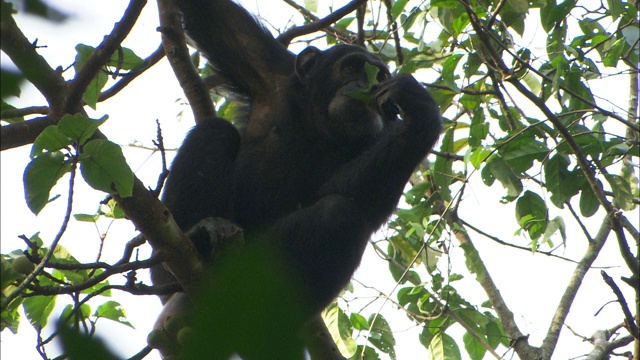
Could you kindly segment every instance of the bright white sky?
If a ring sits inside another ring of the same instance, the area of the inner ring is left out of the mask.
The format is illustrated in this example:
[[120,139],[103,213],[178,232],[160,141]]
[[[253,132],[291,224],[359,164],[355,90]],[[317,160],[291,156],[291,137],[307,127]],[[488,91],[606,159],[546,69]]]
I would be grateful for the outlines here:
[[[571,263],[500,246],[472,232],[473,240],[524,333],[529,333],[532,345],[539,345],[547,330],[552,315],[574,267]],[[121,144],[129,144],[138,141],[151,148],[156,132],[155,120],[160,119],[167,148],[178,147],[185,133],[193,124],[189,112],[182,100],[183,95],[165,59],[130,85],[124,92],[102,104],[92,116],[96,118],[109,113],[110,119],[100,128],[111,140]],[[120,18],[129,1],[92,2],[79,0],[56,0],[55,5],[73,16],[63,25],[46,23],[30,17],[16,16],[18,24],[31,42],[38,37],[38,45],[47,45],[39,51],[53,67],[72,65],[75,54],[74,46],[79,43],[96,46]],[[24,203],[22,175],[28,160],[30,145],[0,153],[1,179],[1,252],[6,253],[25,246],[17,236],[23,234],[30,236],[39,230],[45,242],[52,241],[62,220],[67,183],[64,177],[52,194],[59,193],[64,196],[51,204],[36,218]],[[497,184],[490,192],[480,182],[472,182],[466,193],[460,216],[467,221],[505,240],[526,246],[528,240],[513,235],[517,228],[512,207],[499,204],[501,190]],[[116,298],[124,307],[135,330],[104,320],[99,322],[98,329],[122,357],[132,356],[144,346],[147,334],[161,308],[159,301],[152,297],[138,297],[117,293]],[[566,323],[581,335],[590,336],[597,330],[611,327],[623,320],[618,304],[609,304],[598,315],[593,316],[607,301],[614,300],[614,296],[600,278],[599,271],[592,271],[588,275]],[[80,261],[93,261],[99,245],[99,234],[108,231],[102,261],[115,261],[121,257],[123,244],[134,236],[135,231],[128,221],[98,223],[98,229],[92,224],[72,222],[61,243]],[[427,358],[427,351],[416,341],[420,329],[407,320],[391,302],[378,301],[365,308],[364,315],[380,309],[396,332],[398,359]],[[348,304],[356,312],[378,295],[378,290],[388,294],[394,287],[387,265],[369,249],[354,279],[373,289],[361,289],[364,299]],[[143,58],[155,50],[160,42],[155,1],[149,1],[139,22],[124,44]],[[5,331],[1,336],[0,356],[4,359],[40,359],[35,349],[36,334],[24,317],[17,336]],[[161,167],[159,155],[150,157],[148,151],[125,147],[125,154],[136,175],[149,186],[154,186]],[[455,285],[462,295],[475,305],[487,300],[484,292],[468,273],[463,263],[462,252],[454,241],[451,259],[453,272],[464,274],[466,278]],[[270,1],[259,8],[260,14],[276,28],[284,28],[292,18],[299,23],[296,12],[279,1]],[[576,357],[590,351],[591,346],[564,329],[554,358],[561,359]],[[104,195],[90,189],[80,181],[77,185],[73,213],[94,213]],[[624,270],[614,241],[609,240],[595,265],[611,267],[606,271],[615,279],[628,275]],[[586,249],[586,240],[568,214],[563,214],[568,227],[568,247],[564,256],[578,261]],[[21,98],[10,102],[17,107],[46,104],[33,88],[25,88]],[[585,224],[594,235],[603,217],[599,212]],[[626,97],[622,94],[614,97],[610,99],[625,108]],[[602,83],[603,95],[612,89],[627,87]],[[626,216],[638,226],[638,210]],[[70,302],[61,297],[58,301],[57,312]],[[246,6],[254,10],[258,1],[244,0]],[[145,259],[151,250],[146,246],[138,255]],[[551,218],[562,213],[557,208],[551,208]],[[631,301],[632,295],[620,281],[620,285]],[[139,279],[148,283],[147,274],[139,273]],[[53,347],[48,347],[50,357],[58,354]],[[176,116],[184,111],[184,120],[176,122]],[[544,46],[537,39],[529,48]],[[344,1],[334,1],[334,8],[344,5]],[[462,348],[460,330],[456,339]],[[94,309],[102,300],[91,303]],[[8,59],[2,54],[3,67]],[[147,358],[157,358],[157,353]]]

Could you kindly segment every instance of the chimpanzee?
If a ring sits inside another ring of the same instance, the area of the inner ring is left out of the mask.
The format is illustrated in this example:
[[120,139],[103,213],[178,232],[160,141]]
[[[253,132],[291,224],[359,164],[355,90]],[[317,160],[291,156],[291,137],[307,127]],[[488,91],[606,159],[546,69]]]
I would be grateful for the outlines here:
[[[325,51],[310,46],[296,56],[285,48],[245,10],[230,0],[179,0],[178,4],[183,16],[186,32],[233,90],[249,101],[246,126],[240,133],[229,121],[219,118],[203,120],[188,134],[172,165],[162,199],[185,232],[204,217],[220,217],[231,221],[243,228],[248,242],[257,237],[284,252],[290,270],[298,274],[309,297],[311,311],[317,313],[332,301],[349,281],[359,264],[370,235],[380,227],[392,213],[412,172],[435,144],[442,129],[438,107],[425,88],[410,75],[391,76],[385,63],[362,48],[348,45],[337,45]],[[371,90],[370,101],[357,100],[351,93],[369,86],[365,63],[378,68],[378,82]],[[168,279],[165,269],[157,268],[152,271],[154,283],[166,283]]]

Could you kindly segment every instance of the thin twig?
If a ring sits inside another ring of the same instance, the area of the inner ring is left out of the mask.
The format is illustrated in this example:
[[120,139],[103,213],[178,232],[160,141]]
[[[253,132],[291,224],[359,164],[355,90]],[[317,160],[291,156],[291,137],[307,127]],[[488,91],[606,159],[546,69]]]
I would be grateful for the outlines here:
[[619,288],[614,281],[606,272],[602,270],[601,274],[606,284],[610,287],[617,298],[617,300],[620,305],[624,315],[627,330],[629,331],[633,337],[640,340],[640,333],[637,325],[625,299],[622,293]]
[[9,304],[25,290],[44,269],[52,258],[58,244],[66,230],[71,216],[76,170],[77,166],[74,161],[71,165],[68,195],[67,206],[62,224],[56,236],[49,247],[46,254],[41,261],[31,273],[10,293],[3,299],[0,305],[0,309],[5,310]]

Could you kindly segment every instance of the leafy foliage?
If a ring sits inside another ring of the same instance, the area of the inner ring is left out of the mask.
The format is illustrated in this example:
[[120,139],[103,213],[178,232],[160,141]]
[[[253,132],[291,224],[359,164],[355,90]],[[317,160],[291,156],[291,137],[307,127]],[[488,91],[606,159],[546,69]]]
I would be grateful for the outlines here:
[[[631,224],[624,228],[620,221],[638,214],[638,122],[637,85],[640,50],[637,2],[610,0],[602,3],[576,0],[497,1],[430,0],[369,1],[363,30],[351,14],[339,20],[326,37],[311,35],[302,40],[322,46],[353,37],[362,29],[368,49],[377,53],[397,73],[411,73],[425,83],[441,109],[446,129],[435,153],[418,169],[395,217],[390,220],[385,238],[374,240],[375,249],[388,263],[388,271],[398,286],[384,297],[392,299],[419,331],[417,342],[434,359],[481,359],[515,350],[520,358],[533,358],[550,349],[532,347],[521,333],[471,238],[470,229],[512,247],[555,256],[558,239],[565,245],[570,222],[583,228],[589,220],[610,221],[632,280],[638,277],[631,265],[638,261],[621,233],[638,234]],[[125,257],[116,264],[82,264],[54,239],[41,239],[39,233],[25,239],[26,248],[1,255],[2,314],[1,327],[17,333],[22,313],[39,333],[57,316],[60,336],[67,355],[73,358],[116,358],[91,334],[100,317],[133,328],[120,304],[111,298],[109,277],[128,271],[126,291],[136,292],[146,288],[135,283],[135,271],[149,266]],[[37,215],[54,199],[59,180],[74,174],[78,165],[85,182],[95,189],[121,197],[131,197],[135,179],[120,146],[95,134],[108,117],[99,119],[64,112],[54,124],[43,129],[35,139],[23,176],[26,204]],[[289,347],[294,355],[301,347],[287,323],[297,314],[281,304],[294,304],[297,294],[278,273],[279,268],[260,252],[251,252],[240,269],[231,267],[218,278],[226,292],[213,292],[208,312],[223,317],[228,310],[244,316],[257,330],[246,339],[217,326],[219,344],[240,342],[269,349]],[[397,358],[399,333],[393,321],[366,307],[358,308],[347,301],[350,291],[322,313],[340,352],[350,359]],[[112,79],[138,72],[148,64],[131,49],[122,47],[105,57],[78,96],[83,104],[55,105],[55,110],[99,106]],[[500,220],[500,227],[517,229],[515,239],[494,239],[487,224],[476,230],[460,216],[465,205],[464,191],[470,183],[487,186],[515,216]],[[26,71],[20,73],[3,68],[1,93],[3,126],[24,125],[30,114],[9,103],[26,81],[41,85],[42,73]],[[475,305],[459,281],[469,281],[452,266],[456,245],[462,249],[467,270],[484,289],[489,300]],[[112,197],[93,214],[74,214],[75,221],[92,222],[127,218]],[[631,101],[627,109],[613,108],[599,90],[599,80],[613,77],[630,90],[610,89],[612,97],[628,93]],[[102,48],[77,43],[73,68],[80,75],[99,55]],[[198,333],[186,353],[199,358],[212,340]],[[370,88],[349,95],[370,102],[369,90],[376,83],[377,68],[367,69]],[[328,2],[306,0],[301,11],[309,19]],[[227,118],[239,112],[236,103],[216,97],[222,104],[218,114]],[[584,230],[591,252],[585,259],[595,259],[605,239],[594,239]],[[77,300],[57,315],[52,310],[63,294],[71,294]],[[2,0],[3,34],[12,22],[15,11]],[[54,13],[48,5],[36,0],[25,11],[41,15]],[[237,299],[232,295],[237,289],[255,288],[256,299]],[[29,69],[40,69],[37,57],[25,61]],[[557,308],[566,315],[571,307],[571,300]],[[87,301],[98,296],[103,302],[96,306]],[[268,340],[259,335],[275,330]],[[199,55],[194,53],[192,60],[199,66]],[[205,67],[200,73],[210,75],[212,70]],[[49,104],[55,104],[51,95],[46,95]],[[558,334],[549,329],[549,340]],[[541,47],[529,46],[541,39]],[[20,65],[20,57],[8,55]]]

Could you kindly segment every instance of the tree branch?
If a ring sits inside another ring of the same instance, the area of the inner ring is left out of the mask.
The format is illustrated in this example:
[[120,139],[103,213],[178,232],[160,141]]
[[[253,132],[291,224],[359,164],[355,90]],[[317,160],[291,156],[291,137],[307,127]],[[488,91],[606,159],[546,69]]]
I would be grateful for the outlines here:
[[88,86],[102,68],[111,58],[111,57],[120,46],[135,24],[143,8],[146,4],[146,0],[130,0],[129,6],[127,7],[121,20],[115,24],[111,33],[105,37],[103,41],[88,58],[71,83],[68,91],[66,103],[65,113],[75,113],[79,111],[82,105],[82,97]]
[[543,359],[549,359],[553,353],[558,341],[562,327],[570,310],[572,304],[586,274],[594,262],[607,239],[611,229],[611,218],[607,216],[604,218],[600,228],[593,241],[589,243],[586,252],[576,267],[555,312],[546,336],[541,347]]
[[173,0],[157,0],[158,6],[160,22],[160,26],[159,30],[162,36],[162,45],[176,77],[191,107],[196,123],[216,117],[216,112],[207,87],[196,68],[191,60],[182,26],[181,16],[177,6]]
[[601,271],[601,274],[606,284],[610,287],[617,298],[623,312],[625,319],[626,327],[633,337],[640,340],[640,333],[637,325],[622,293],[614,281],[605,271]]
[[7,125],[0,127],[0,151],[2,151],[33,143],[37,137],[46,127],[56,124],[58,119],[50,116],[43,117]]
[[122,75],[122,79],[108,89],[101,93],[98,98],[98,102],[104,101],[117,94],[121,90],[123,89],[136,78],[154,65],[158,63],[165,55],[164,49],[161,44],[157,49],[144,60],[143,66],[136,68],[132,70],[126,74]]
[[[366,2],[366,0],[352,0],[351,2],[322,19],[318,19],[314,17],[317,20],[307,25],[292,28],[286,31],[279,36],[278,36],[277,40],[286,47],[289,45],[294,38],[322,30],[328,27],[332,24],[336,22],[355,10]],[[300,11],[305,10],[291,0],[286,0],[284,1]],[[307,16],[312,14],[302,13]]]
[[[43,95],[46,99],[50,108],[59,111],[65,100],[66,96],[67,84],[60,74],[53,69],[42,56],[37,53],[35,45],[29,42],[26,37],[18,27],[12,16],[11,11],[7,11],[3,8],[0,18],[0,49],[5,53],[18,68],[29,82],[31,82]],[[5,142],[4,135],[1,143]]]
[[9,109],[3,110],[0,114],[0,119],[8,119],[17,118],[29,115],[37,114],[44,115],[49,114],[50,110],[48,106],[29,106],[29,107],[18,109]]
[[25,290],[44,269],[53,256],[57,246],[67,228],[71,215],[73,200],[73,195],[76,172],[76,164],[74,161],[71,166],[67,204],[61,227],[49,247],[45,255],[40,262],[35,268],[22,282],[3,298],[0,304],[0,309],[5,310],[9,304]]
[[389,26],[389,33],[393,36],[395,49],[396,53],[398,67],[402,65],[404,57],[403,58],[402,48],[400,42],[400,35],[398,29],[397,22],[393,18],[391,11],[393,6],[391,0],[384,0],[385,7],[386,9],[387,19]]
[[468,263],[473,264],[477,282],[483,287],[500,320],[505,333],[512,341],[512,345],[519,357],[523,359],[536,359],[540,358],[541,352],[538,348],[531,346],[528,341],[528,336],[525,336],[518,328],[512,312],[508,307],[497,286],[493,281],[470,237],[463,224],[454,212],[448,211],[444,216],[448,223],[465,254]]

